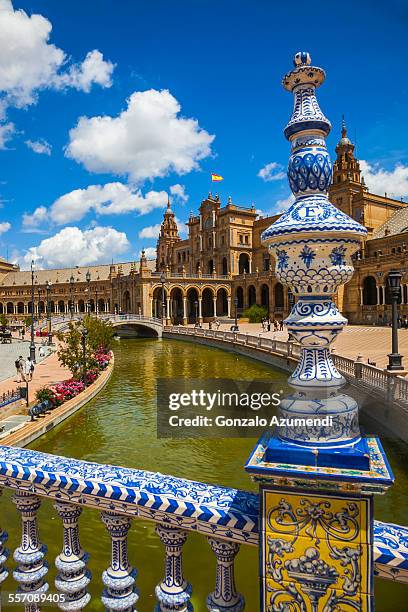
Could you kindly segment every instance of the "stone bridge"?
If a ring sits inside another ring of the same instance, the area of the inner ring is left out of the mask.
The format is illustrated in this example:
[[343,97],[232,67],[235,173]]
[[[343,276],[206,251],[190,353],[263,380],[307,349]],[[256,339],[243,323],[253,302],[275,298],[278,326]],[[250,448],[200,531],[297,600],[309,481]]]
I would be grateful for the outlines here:
[[[115,329],[115,331],[119,337],[162,337],[162,323],[161,319],[154,317],[148,317],[140,315],[132,314],[114,315],[116,314],[104,314],[97,317],[103,320],[109,321]],[[72,319],[68,317],[62,317],[53,318],[52,323],[52,329],[63,331],[68,327],[69,320],[81,320],[82,316],[75,315]]]

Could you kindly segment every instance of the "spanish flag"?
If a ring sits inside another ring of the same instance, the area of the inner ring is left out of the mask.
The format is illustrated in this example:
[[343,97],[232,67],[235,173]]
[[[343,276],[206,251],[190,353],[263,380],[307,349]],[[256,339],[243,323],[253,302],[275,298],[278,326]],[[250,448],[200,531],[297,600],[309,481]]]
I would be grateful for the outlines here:
[[211,176],[212,182],[218,182],[224,180],[222,176],[218,174],[212,173]]

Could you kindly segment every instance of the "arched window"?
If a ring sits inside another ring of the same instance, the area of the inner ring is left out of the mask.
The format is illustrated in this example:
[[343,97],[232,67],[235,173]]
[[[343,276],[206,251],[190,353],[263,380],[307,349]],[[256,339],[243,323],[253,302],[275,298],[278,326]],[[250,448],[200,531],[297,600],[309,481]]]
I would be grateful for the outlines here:
[[241,253],[239,257],[239,274],[248,273],[249,273],[250,269],[249,264],[249,258],[248,254],[244,253]]
[[248,305],[251,306],[254,304],[256,304],[256,290],[254,285],[250,285],[248,288]]
[[[372,276],[368,276],[364,279],[363,286],[363,305],[377,305],[377,292],[376,279]],[[387,291],[386,294],[387,297]],[[386,302],[389,303],[391,302]]]

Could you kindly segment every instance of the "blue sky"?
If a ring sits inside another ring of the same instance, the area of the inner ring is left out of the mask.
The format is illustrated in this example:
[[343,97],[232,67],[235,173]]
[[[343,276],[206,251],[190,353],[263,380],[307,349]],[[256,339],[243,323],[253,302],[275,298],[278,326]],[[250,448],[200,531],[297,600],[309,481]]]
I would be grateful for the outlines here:
[[[18,261],[25,268],[33,256],[44,267],[137,259],[142,246],[152,248],[155,244],[155,227],[161,220],[167,192],[171,190],[177,218],[185,220],[211,188],[210,171],[223,175],[225,180],[212,188],[225,201],[230,194],[236,204],[255,206],[266,213],[281,210],[290,193],[284,173],[290,147],[281,132],[291,113],[292,98],[281,86],[281,78],[291,67],[295,51],[309,50],[313,63],[326,69],[328,79],[318,93],[320,105],[334,126],[327,145],[333,157],[344,112],[351,138],[357,140],[357,151],[370,189],[397,197],[408,196],[406,45],[408,6],[405,2],[315,2],[313,6],[300,2],[284,3],[262,0],[198,1],[68,0],[0,0],[0,140],[2,144],[0,187],[0,256]],[[273,180],[264,181],[257,173],[271,163]]]

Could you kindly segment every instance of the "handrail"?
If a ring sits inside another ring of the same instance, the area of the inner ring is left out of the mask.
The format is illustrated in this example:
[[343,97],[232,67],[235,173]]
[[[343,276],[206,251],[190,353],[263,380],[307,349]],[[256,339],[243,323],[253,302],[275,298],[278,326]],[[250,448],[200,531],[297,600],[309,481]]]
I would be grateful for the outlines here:
[[[389,400],[398,403],[406,407],[408,406],[408,379],[401,376],[390,375],[387,371],[368,364],[339,355],[333,352],[332,357],[335,366],[338,370],[349,382],[369,388]],[[180,326],[164,326],[164,332],[176,333],[211,338],[222,342],[248,346],[262,352],[267,352],[298,361],[300,357],[301,348],[299,344],[289,341],[285,341],[247,333],[205,329],[201,328],[188,328]]]

